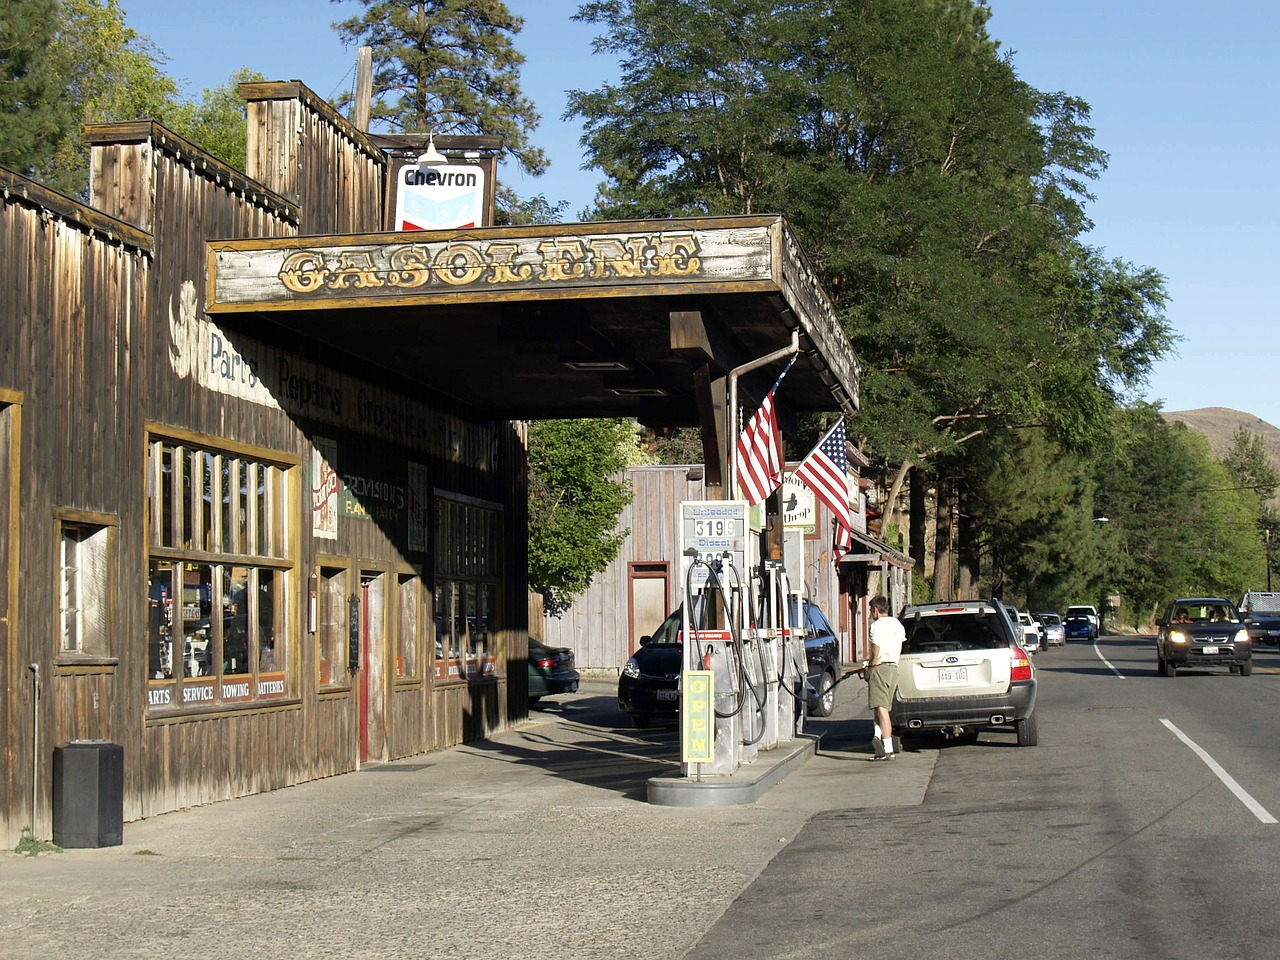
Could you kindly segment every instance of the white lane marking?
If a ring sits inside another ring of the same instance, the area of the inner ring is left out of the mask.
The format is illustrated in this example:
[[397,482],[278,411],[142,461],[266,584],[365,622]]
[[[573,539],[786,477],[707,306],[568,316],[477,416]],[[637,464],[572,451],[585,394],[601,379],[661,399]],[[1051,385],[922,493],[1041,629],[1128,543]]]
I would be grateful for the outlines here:
[[1098,657],[1107,667],[1111,669],[1119,679],[1127,679],[1127,677],[1116,668],[1102,653],[1099,647],[1099,640],[1095,640],[1093,645],[1095,652]]
[[1167,719],[1162,718],[1160,722],[1170,730],[1194,752],[1199,756],[1202,760],[1220,780],[1262,823],[1271,824],[1277,823],[1277,819],[1264,808],[1215,760],[1204,750]]

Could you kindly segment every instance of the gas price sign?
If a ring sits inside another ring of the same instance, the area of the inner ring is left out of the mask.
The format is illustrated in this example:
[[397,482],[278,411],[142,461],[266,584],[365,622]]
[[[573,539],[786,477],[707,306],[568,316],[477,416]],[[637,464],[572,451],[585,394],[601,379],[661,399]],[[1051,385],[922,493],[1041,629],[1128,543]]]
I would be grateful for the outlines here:
[[[708,564],[732,562],[741,577],[745,576],[746,503],[739,501],[686,501],[681,504],[681,537],[683,549],[696,551],[697,557]],[[709,579],[709,570],[699,563],[693,573],[692,582],[697,585],[704,585]]]

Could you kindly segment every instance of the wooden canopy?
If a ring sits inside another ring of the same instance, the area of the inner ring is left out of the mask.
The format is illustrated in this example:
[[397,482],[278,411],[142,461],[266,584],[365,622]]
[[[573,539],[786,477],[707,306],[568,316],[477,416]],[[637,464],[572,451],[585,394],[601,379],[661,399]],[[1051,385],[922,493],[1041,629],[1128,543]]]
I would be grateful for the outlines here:
[[[206,309],[230,327],[267,320],[299,336],[316,339],[398,374],[487,417],[508,419],[633,416],[653,425],[707,424],[708,385],[724,379],[733,368],[787,347],[797,332],[800,356],[776,398],[784,418],[806,410],[840,410],[851,417],[858,409],[858,362],[828,300],[784,220],[776,215],[701,219],[592,223],[347,236],[294,237],[209,242]],[[743,399],[760,400],[782,366],[779,362],[742,379]]]

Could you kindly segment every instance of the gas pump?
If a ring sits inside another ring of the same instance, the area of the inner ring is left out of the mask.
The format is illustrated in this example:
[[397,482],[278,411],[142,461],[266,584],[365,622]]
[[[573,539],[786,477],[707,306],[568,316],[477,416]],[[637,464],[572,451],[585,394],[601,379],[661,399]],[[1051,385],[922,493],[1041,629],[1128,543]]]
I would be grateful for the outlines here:
[[685,586],[681,720],[683,774],[688,777],[729,774],[796,733],[804,715],[806,673],[803,625],[793,626],[789,617],[800,607],[791,593],[784,564],[780,561],[760,562],[760,529],[752,526],[750,507],[745,501],[685,501],[681,505],[682,578]]

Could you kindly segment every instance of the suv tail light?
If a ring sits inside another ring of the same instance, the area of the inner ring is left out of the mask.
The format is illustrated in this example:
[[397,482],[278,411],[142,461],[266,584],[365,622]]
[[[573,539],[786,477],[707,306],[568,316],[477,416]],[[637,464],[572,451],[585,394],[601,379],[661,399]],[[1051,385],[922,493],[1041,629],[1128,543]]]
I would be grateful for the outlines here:
[[1025,650],[1018,646],[1014,646],[1012,650],[1011,673],[1011,681],[1028,681],[1032,679],[1032,671],[1031,662]]

